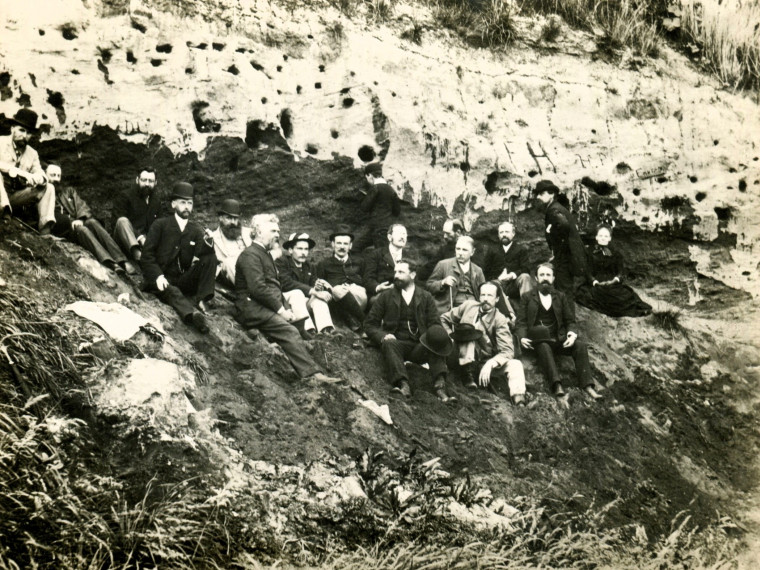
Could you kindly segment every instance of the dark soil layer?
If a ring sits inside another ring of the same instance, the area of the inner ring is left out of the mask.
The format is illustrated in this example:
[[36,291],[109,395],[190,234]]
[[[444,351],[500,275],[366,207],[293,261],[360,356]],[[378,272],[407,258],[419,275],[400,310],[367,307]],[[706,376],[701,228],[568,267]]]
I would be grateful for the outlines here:
[[[569,505],[583,511],[592,503],[602,505],[617,500],[609,519],[616,524],[639,522],[651,539],[668,532],[671,519],[683,509],[691,512],[697,524],[714,520],[716,512],[737,514],[743,493],[753,489],[759,480],[753,466],[759,443],[757,405],[744,412],[737,411],[734,401],[754,401],[750,396],[756,385],[726,374],[714,382],[702,381],[700,370],[715,339],[696,332],[687,339],[667,336],[647,319],[621,319],[619,324],[583,309],[578,311],[582,329],[591,341],[592,364],[598,381],[609,386],[601,403],[592,403],[574,389],[566,409],[548,395],[531,357],[524,358],[529,385],[529,407],[514,409],[502,395],[466,392],[452,373],[451,388],[459,402],[443,405],[432,395],[428,371],[415,367],[412,374],[414,398],[403,402],[391,397],[377,350],[357,344],[354,337],[310,342],[312,353],[328,372],[345,377],[355,389],[340,386],[317,388],[300,385],[282,354],[261,340],[248,340],[231,317],[232,308],[225,300],[212,318],[212,334],[204,338],[182,325],[171,311],[150,297],[132,307],[159,313],[174,340],[192,345],[209,372],[210,382],[197,390],[192,403],[220,420],[220,428],[248,457],[273,463],[304,464],[333,457],[357,459],[366,448],[441,457],[444,467],[455,473],[470,472],[500,497],[533,496],[548,500],[573,498]],[[154,164],[163,193],[177,180],[188,180],[197,187],[196,216],[215,228],[214,206],[229,196],[242,200],[245,214],[268,211],[281,215],[283,234],[298,230],[319,236],[318,258],[325,249],[325,238],[336,222],[347,221],[361,230],[357,189],[364,180],[350,159],[339,157],[328,163],[310,159],[298,161],[281,150],[250,150],[241,140],[213,138],[203,161],[193,154],[175,157],[156,140],[147,146],[126,143],[108,129],[98,129],[74,141],[49,141],[41,144],[40,155],[61,162],[66,183],[76,186],[101,217],[108,220],[112,196],[132,185],[141,164]],[[58,245],[12,225],[0,228],[0,273],[11,288],[23,288],[44,319],[66,303],[76,299],[112,301],[119,292],[132,290],[124,281],[110,291],[80,271]],[[656,297],[683,306],[687,287],[697,276],[689,259],[686,240],[649,234],[621,222],[616,238],[629,257],[633,284]],[[144,479],[157,473],[170,478],[183,455],[182,450],[164,450],[131,442],[129,459],[124,459],[117,441],[104,445],[103,456],[127,476]],[[403,207],[403,220],[410,232],[410,247],[423,252],[436,246],[445,212],[424,202]],[[708,279],[700,278],[704,300],[698,309],[706,313],[731,308],[746,297]],[[527,209],[515,217],[519,235],[536,248],[536,262],[546,255],[542,215]],[[649,361],[632,362],[622,351],[612,354],[605,330],[629,327]],[[388,427],[356,403],[359,393],[380,403],[389,402],[395,426]],[[473,230],[482,243],[494,237],[499,212],[483,214]],[[188,451],[188,463],[201,470],[208,469]]]

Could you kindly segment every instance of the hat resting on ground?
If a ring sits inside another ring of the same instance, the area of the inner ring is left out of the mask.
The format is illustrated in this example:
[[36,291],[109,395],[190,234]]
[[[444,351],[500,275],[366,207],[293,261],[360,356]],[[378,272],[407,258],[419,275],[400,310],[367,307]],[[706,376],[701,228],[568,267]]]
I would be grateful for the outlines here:
[[173,185],[172,193],[170,199],[172,200],[177,199],[181,199],[194,200],[194,193],[193,186],[186,182],[178,182]]
[[460,323],[455,325],[453,333],[451,335],[452,339],[457,342],[469,342],[478,340],[483,336],[483,332],[472,324],[468,323]]
[[329,235],[329,241],[333,241],[335,237],[340,236],[349,236],[353,242],[354,238],[354,235],[348,227],[344,225],[340,225],[334,232]]
[[428,328],[426,332],[420,337],[420,343],[426,348],[435,354],[444,357],[448,356],[452,352],[454,345],[445,329],[439,324],[434,324]]
[[36,132],[37,128],[37,123],[38,117],[37,113],[30,109],[26,108],[20,108],[13,117],[8,120],[13,124],[24,127],[27,131]]
[[309,234],[301,232],[302,233],[293,233],[287,238],[289,239],[282,244],[283,249],[289,249],[295,246],[298,241],[305,241],[308,245],[310,249],[314,248],[316,244],[314,240],[310,238]]
[[225,199],[222,204],[218,211],[218,214],[224,214],[235,217],[240,217],[241,213],[240,205],[239,201],[232,199]]

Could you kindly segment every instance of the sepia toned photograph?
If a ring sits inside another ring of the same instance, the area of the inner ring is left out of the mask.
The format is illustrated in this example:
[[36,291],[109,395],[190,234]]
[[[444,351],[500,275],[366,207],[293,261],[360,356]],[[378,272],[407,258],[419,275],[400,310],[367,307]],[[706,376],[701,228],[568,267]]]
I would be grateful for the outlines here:
[[511,569],[752,570],[760,568],[760,0],[0,0],[0,570],[440,570]]

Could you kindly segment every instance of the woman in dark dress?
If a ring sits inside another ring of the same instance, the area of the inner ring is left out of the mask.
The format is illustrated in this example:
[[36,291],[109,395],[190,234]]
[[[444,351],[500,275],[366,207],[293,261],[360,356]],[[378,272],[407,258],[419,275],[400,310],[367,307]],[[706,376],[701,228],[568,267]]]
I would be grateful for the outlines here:
[[602,224],[597,231],[595,245],[587,247],[588,273],[588,282],[579,289],[576,295],[576,302],[595,310],[613,317],[628,316],[632,317],[645,316],[651,313],[652,307],[640,299],[636,292],[630,286],[623,284],[624,264],[621,254],[614,249],[610,248],[611,236],[611,227]]

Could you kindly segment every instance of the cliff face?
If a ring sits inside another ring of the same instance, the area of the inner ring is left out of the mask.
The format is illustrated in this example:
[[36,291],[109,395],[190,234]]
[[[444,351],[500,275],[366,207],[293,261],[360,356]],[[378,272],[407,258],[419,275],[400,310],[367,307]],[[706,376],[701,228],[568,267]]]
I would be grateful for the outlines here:
[[[758,295],[757,259],[760,237],[756,220],[760,187],[760,121],[754,101],[720,90],[667,48],[661,60],[645,61],[625,55],[618,64],[605,63],[589,37],[564,29],[558,41],[527,50],[519,46],[502,53],[466,48],[446,31],[437,30],[426,9],[398,4],[388,25],[368,26],[360,15],[350,20],[328,5],[280,6],[263,2],[91,2],[34,0],[6,8],[2,42],[0,111],[9,117],[20,103],[33,106],[49,126],[42,139],[76,139],[96,126],[110,126],[124,141],[149,144],[155,152],[196,153],[202,161],[213,137],[243,138],[249,147],[291,150],[296,160],[312,158],[325,163],[347,156],[356,168],[375,158],[384,159],[387,176],[415,203],[422,199],[452,210],[459,199],[461,212],[470,226],[487,211],[524,209],[532,183],[541,178],[552,178],[568,191],[587,229],[603,218],[620,219],[646,230],[661,230],[691,240],[690,255],[699,273]],[[539,37],[539,25],[524,22],[523,37]],[[408,29],[418,29],[419,44],[400,38]]]

